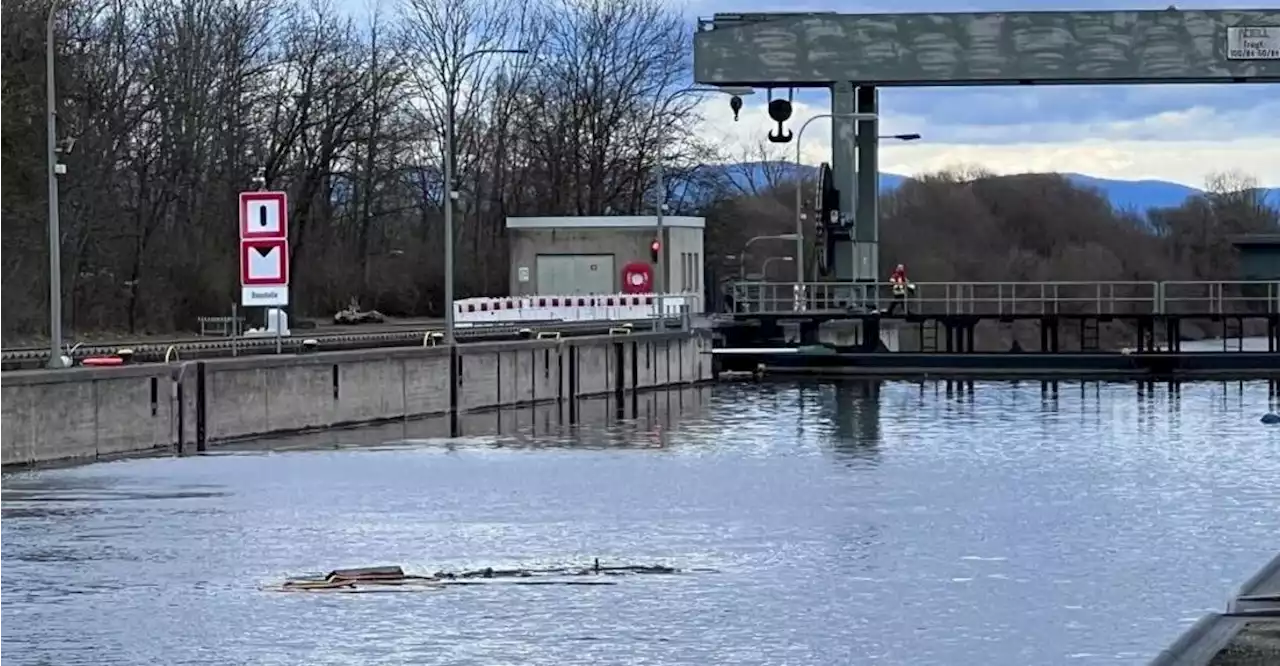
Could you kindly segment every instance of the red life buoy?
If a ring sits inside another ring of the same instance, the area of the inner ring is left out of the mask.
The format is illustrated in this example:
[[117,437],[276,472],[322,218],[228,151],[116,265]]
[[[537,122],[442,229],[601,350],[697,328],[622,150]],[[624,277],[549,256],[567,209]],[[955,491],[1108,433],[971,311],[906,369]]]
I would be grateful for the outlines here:
[[652,279],[653,275],[652,268],[648,263],[640,262],[630,262],[623,267],[622,276],[622,292],[630,294],[650,293],[652,289]]

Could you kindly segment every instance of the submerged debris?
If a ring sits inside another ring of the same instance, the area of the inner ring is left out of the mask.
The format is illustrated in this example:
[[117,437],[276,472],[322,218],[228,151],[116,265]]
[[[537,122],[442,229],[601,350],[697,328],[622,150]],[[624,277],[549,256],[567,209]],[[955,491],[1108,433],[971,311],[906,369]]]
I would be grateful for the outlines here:
[[364,592],[402,590],[441,589],[446,586],[502,582],[519,585],[614,585],[614,581],[595,578],[601,576],[618,576],[636,574],[674,575],[686,571],[663,565],[626,565],[602,566],[597,558],[592,565],[585,567],[565,567],[497,569],[491,567],[454,572],[440,571],[428,576],[406,574],[400,566],[383,566],[334,570],[322,576],[292,578],[273,588],[279,591],[313,591]]

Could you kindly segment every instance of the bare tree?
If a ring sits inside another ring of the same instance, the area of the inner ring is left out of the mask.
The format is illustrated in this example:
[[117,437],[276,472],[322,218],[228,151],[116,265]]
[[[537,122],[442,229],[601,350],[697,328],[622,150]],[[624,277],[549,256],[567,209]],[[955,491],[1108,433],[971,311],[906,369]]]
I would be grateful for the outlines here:
[[[677,213],[705,215],[707,259],[721,277],[734,273],[746,239],[794,229],[794,186],[812,187],[808,169],[796,171],[779,150],[762,143],[736,155],[697,135],[696,95],[677,93],[690,85],[690,32],[682,15],[663,0],[458,0],[400,0],[396,10],[356,23],[328,0],[66,0],[56,14],[58,137],[77,139],[60,182],[65,319],[74,335],[92,331],[164,331],[190,327],[198,316],[225,312],[237,295],[236,197],[258,173],[290,196],[294,317],[326,316],[353,297],[390,314],[436,314],[440,304],[444,134],[449,109],[455,109],[458,295],[502,294],[507,282],[506,216],[650,213],[661,198]],[[1179,207],[1137,215],[1114,211],[1101,195],[1051,175],[1000,177],[969,167],[913,179],[881,199],[884,261],[907,262],[920,280],[1217,279],[1233,277],[1232,234],[1280,230],[1277,214],[1251,180],[1239,174],[1212,175],[1206,193]],[[44,142],[44,34],[47,0],[13,0],[0,5],[1,76],[4,344],[37,336],[46,323],[47,259]],[[766,256],[784,256],[791,247],[754,244],[753,271]],[[521,49],[522,54],[466,57],[486,49]],[[658,193],[653,176],[662,162],[666,192]]]

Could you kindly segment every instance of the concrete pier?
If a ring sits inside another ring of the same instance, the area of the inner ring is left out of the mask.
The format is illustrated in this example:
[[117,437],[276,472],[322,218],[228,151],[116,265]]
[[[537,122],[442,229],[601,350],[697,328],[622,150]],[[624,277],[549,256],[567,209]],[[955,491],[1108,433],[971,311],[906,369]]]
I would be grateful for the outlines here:
[[1261,666],[1280,663],[1280,556],[1279,554],[1244,584],[1228,604],[1225,613],[1215,613],[1204,617],[1189,629],[1172,645],[1150,662],[1150,666]]
[[456,390],[451,391],[449,350],[443,347],[378,349],[282,356],[264,356],[102,369],[79,369],[4,373],[2,386],[3,466],[77,459],[90,459],[170,447],[195,452],[215,443],[271,435],[559,401],[691,384],[711,379],[710,338],[701,331],[676,332],[469,344],[458,346]]

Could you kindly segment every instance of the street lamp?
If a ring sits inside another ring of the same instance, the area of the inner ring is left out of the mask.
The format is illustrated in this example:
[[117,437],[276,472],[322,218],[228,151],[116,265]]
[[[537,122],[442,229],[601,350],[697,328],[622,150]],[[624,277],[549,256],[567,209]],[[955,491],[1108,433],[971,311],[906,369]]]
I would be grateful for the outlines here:
[[[667,245],[664,235],[664,216],[666,207],[663,159],[666,140],[664,124],[657,133],[656,142],[656,161],[655,176],[657,193],[656,216],[656,234],[659,244],[657,260],[654,269],[654,289],[658,320],[665,329],[664,293],[666,286],[665,278]],[[692,86],[674,91],[665,99],[664,107],[678,97],[686,94],[711,92],[739,96],[754,95],[754,89],[734,87],[714,88]]]
[[770,263],[775,261],[788,262],[794,261],[794,256],[778,256],[766,258],[762,264],[761,271],[763,279],[762,281],[767,281],[768,275],[768,268]]
[[[796,249],[796,284],[804,284],[804,254],[803,231],[802,198],[802,188],[797,181],[795,201]],[[878,113],[831,113],[815,115],[807,120],[796,134],[795,141],[796,150],[795,163],[798,173],[801,163],[801,141],[805,131],[812,122],[819,119],[831,119],[836,118],[863,121],[878,119]]]
[[55,74],[54,41],[54,20],[59,0],[52,0],[46,20],[46,99],[47,133],[46,141],[47,153],[49,262],[50,298],[50,356],[47,367],[54,369],[66,367],[63,361],[62,342],[62,317],[59,208],[57,174],[58,170],[57,159]]
[[462,67],[469,59],[483,55],[502,54],[528,54],[528,49],[481,49],[466,53],[457,59],[453,66],[452,76],[445,86],[446,122],[444,183],[445,197],[444,203],[445,287],[445,343],[452,348],[455,342],[454,285],[453,203],[456,195],[453,186],[453,176],[455,156],[454,136],[455,132],[456,96],[455,87],[460,76]]
[[742,250],[739,255],[739,270],[738,272],[740,279],[745,279],[745,261],[748,255],[747,250],[751,244],[761,240],[795,240],[801,238],[798,234],[791,233],[786,234],[768,235],[755,236],[749,239],[744,244]]

